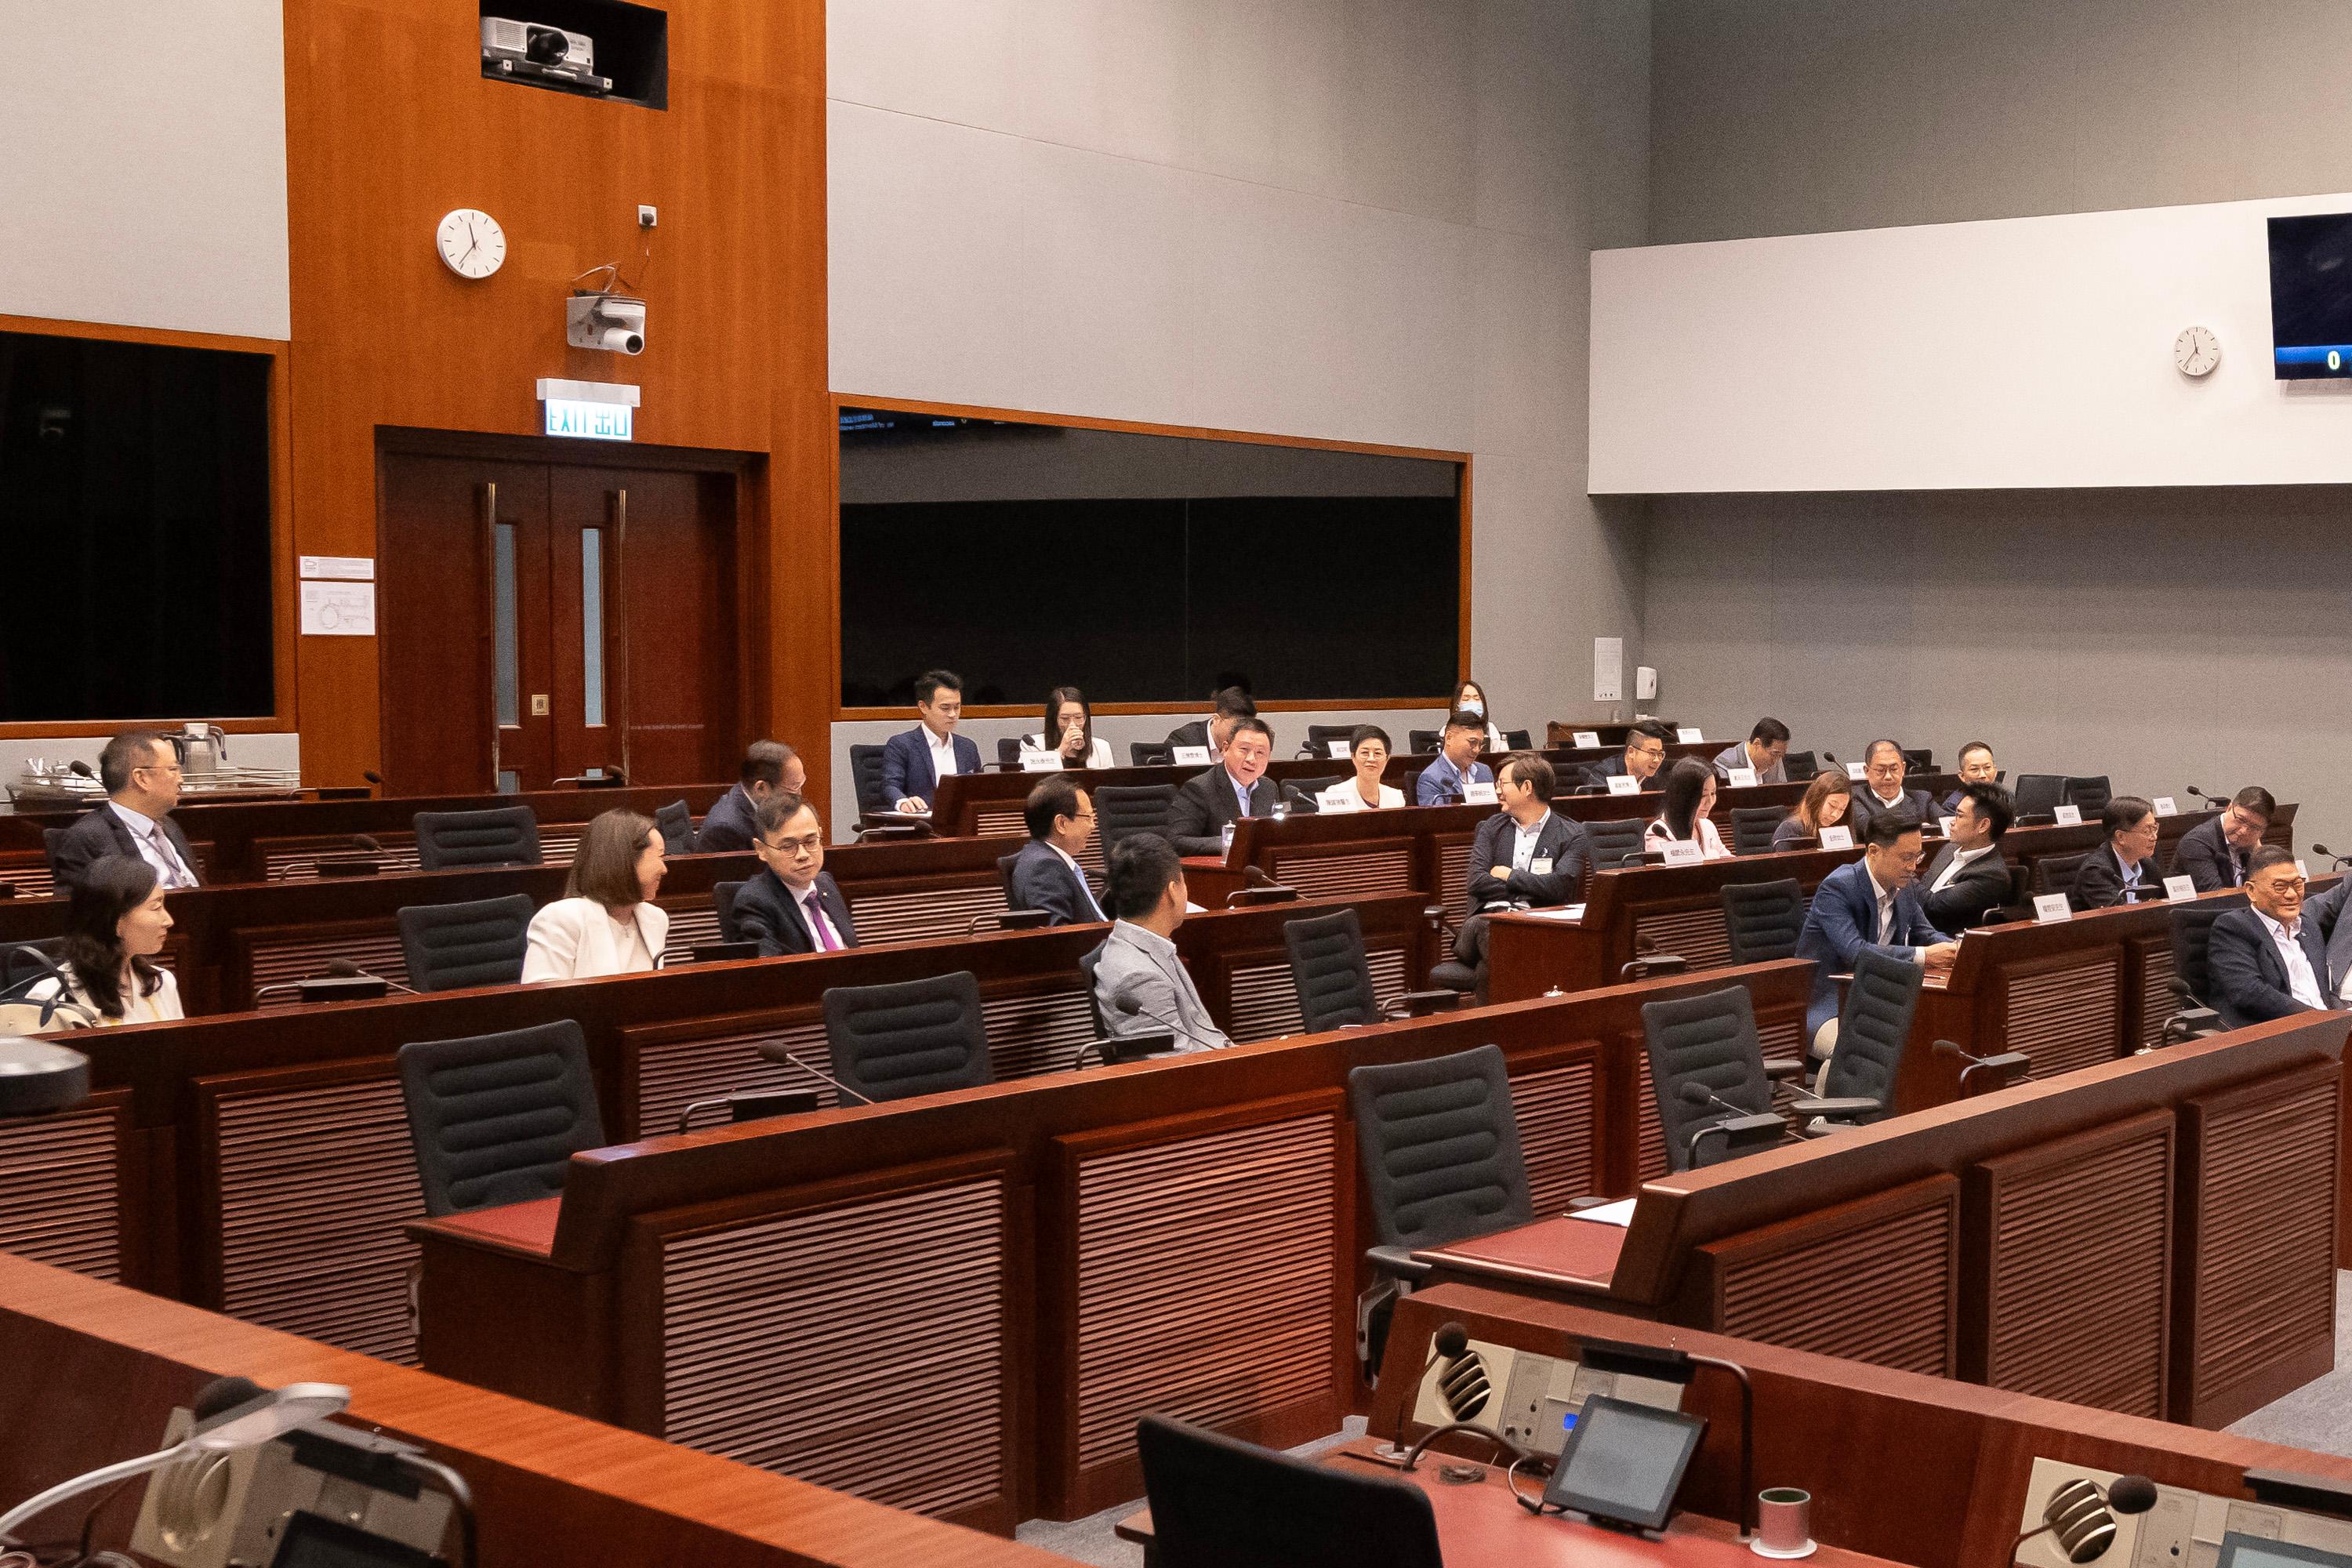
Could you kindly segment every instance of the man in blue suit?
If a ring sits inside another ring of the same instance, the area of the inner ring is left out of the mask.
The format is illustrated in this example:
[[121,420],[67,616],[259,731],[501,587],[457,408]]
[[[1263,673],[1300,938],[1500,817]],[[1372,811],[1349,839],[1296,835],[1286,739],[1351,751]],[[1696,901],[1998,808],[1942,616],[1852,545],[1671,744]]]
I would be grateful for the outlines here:
[[2213,1005],[2229,1026],[2239,1027],[2305,1011],[2343,1008],[2346,981],[2352,976],[2352,921],[2342,918],[2347,898],[2352,898],[2352,879],[2346,879],[2315,898],[2305,899],[2305,879],[2288,849],[2268,845],[2253,851],[2244,887],[2250,907],[2221,914],[2210,927],[2209,955]]
[[1469,784],[1494,783],[1494,775],[1489,766],[1476,760],[1485,734],[1484,716],[1455,710],[1446,719],[1438,756],[1418,775],[1415,804],[1425,806],[1464,802]]
[[1812,1059],[1826,1058],[1834,1044],[1839,1002],[1833,974],[1850,973],[1862,951],[1873,949],[1925,964],[1931,975],[1948,971],[1958,944],[1930,923],[1916,884],[1923,847],[1919,821],[1901,812],[1882,810],[1863,829],[1864,857],[1832,872],[1815,891],[1797,948],[1797,956],[1813,960],[1817,969],[1805,1026]]
[[1087,792],[1066,775],[1055,773],[1038,784],[1027,798],[1024,816],[1032,839],[1014,858],[1009,871],[1008,905],[1014,910],[1047,910],[1053,926],[1099,921],[1108,918],[1094,896],[1076,858],[1093,837],[1097,817]]
[[915,683],[919,726],[892,737],[886,745],[882,771],[883,796],[901,813],[921,814],[929,812],[940,776],[977,773],[982,768],[978,749],[971,740],[954,734],[961,717],[962,681],[952,672],[933,668]]

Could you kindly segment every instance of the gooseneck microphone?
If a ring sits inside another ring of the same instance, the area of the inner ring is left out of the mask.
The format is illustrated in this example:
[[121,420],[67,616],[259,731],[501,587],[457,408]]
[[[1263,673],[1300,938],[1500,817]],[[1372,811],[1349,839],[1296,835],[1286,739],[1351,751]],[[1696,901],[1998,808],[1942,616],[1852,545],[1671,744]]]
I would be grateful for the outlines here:
[[2045,1532],[2053,1534],[2070,1563],[2084,1564],[2096,1561],[2114,1544],[2118,1531],[2115,1515],[2145,1514],[2159,1500],[2156,1484],[2144,1475],[2120,1475],[2106,1489],[2081,1476],[2054,1489],[2044,1505],[2042,1523],[2021,1532],[2011,1548],[2011,1556],[2028,1541]]
[[784,1059],[859,1104],[869,1106],[877,1102],[829,1074],[813,1066],[793,1053],[780,1053]]
[[2315,842],[2309,847],[2313,854],[2327,857],[2339,868],[2345,865],[2349,858],[2336,853],[2321,843]]
[[75,760],[68,763],[68,772],[84,778],[95,780],[97,776],[88,763],[79,760]]
[[1752,1113],[1721,1098],[1705,1085],[1695,1082],[1685,1082],[1677,1091],[1678,1099],[1696,1108],[1716,1108],[1729,1113],[1696,1130],[1687,1140],[1688,1148],[1695,1160],[1699,1142],[1711,1134],[1721,1133],[1728,1143],[1737,1144],[1741,1139],[1768,1131],[1778,1132],[1785,1131],[1786,1123],[1779,1114],[1769,1111]]
[[2187,793],[2212,808],[2221,808],[2226,806],[2229,803],[2226,798],[2203,790],[2192,784],[2186,786]]
[[410,995],[422,994],[408,984],[366,971],[350,960],[343,958],[331,958],[325,962],[323,968],[328,975],[339,978],[365,980],[383,984],[390,989]]

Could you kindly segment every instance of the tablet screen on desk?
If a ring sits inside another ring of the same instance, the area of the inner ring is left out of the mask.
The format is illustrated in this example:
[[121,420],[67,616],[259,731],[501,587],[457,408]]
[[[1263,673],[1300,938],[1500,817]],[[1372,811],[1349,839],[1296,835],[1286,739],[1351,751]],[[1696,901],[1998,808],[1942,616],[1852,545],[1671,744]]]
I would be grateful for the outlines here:
[[299,1510],[288,1516],[278,1550],[272,1561],[273,1568],[433,1568],[439,1562],[433,1554],[323,1516]]
[[1545,1491],[1547,1502],[1603,1521],[1661,1530],[1673,1510],[1675,1498],[1706,1425],[1701,1418],[1595,1394],[1588,1400],[1570,1432]]
[[2352,1557],[2321,1549],[2263,1539],[2232,1531],[2223,1536],[2216,1568],[2352,1568]]

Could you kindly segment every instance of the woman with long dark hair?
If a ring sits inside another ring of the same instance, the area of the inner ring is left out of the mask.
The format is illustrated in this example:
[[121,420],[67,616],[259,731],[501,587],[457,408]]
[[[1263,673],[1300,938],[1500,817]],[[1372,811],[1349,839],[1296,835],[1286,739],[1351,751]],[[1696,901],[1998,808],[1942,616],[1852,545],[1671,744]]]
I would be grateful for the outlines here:
[[1700,759],[1686,757],[1676,761],[1665,774],[1661,815],[1650,823],[1644,833],[1644,850],[1657,850],[1671,843],[1696,843],[1706,860],[1732,858],[1709,816],[1717,795],[1713,766]]
[[[88,1011],[100,1026],[179,1020],[184,1016],[173,973],[151,962],[163,948],[173,923],[155,869],[140,858],[115,855],[99,858],[69,889],[66,932],[58,950],[59,968],[66,979],[66,998]],[[52,980],[32,989],[26,999],[41,1003],[58,997],[58,986]]]
[[1021,743],[1024,752],[1055,752],[1065,769],[1097,769],[1114,766],[1112,752],[1108,741],[1097,738],[1092,731],[1090,704],[1076,686],[1058,686],[1049,693],[1045,707],[1043,727],[1040,733],[1024,737]]

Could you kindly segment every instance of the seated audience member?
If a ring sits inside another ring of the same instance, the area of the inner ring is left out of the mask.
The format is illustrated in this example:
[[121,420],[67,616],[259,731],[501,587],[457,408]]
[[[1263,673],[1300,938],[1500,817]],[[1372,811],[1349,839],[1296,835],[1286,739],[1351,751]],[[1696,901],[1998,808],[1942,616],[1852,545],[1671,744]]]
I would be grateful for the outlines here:
[[1249,693],[1237,686],[1227,686],[1213,695],[1213,711],[1209,718],[1182,724],[1171,731],[1165,742],[1168,746],[1196,746],[1208,748],[1213,757],[1221,754],[1231,731],[1233,720],[1257,717],[1256,705]]
[[1891,809],[1874,816],[1864,831],[1863,858],[1832,870],[1814,893],[1801,934],[1796,956],[1813,960],[1816,967],[1805,1026],[1810,1055],[1815,1061],[1829,1055],[1834,1046],[1840,998],[1832,975],[1851,973],[1859,954],[1867,948],[1924,963],[1931,975],[1948,972],[1958,945],[1927,919],[1916,881],[1924,845],[1917,821]]
[[116,854],[139,858],[154,868],[160,884],[166,892],[200,885],[194,858],[184,835],[169,815],[179,802],[184,775],[177,750],[164,734],[142,729],[114,736],[100,752],[98,774],[110,802],[80,817],[64,833],[54,854],[57,882],[68,889],[94,861]]
[[916,681],[919,725],[890,738],[885,748],[882,773],[883,795],[899,812],[919,814],[929,811],[940,777],[980,773],[982,764],[975,743],[955,733],[961,716],[963,686],[959,677],[946,670],[933,669]]
[[565,897],[541,909],[529,924],[522,981],[526,984],[653,971],[666,945],[670,915],[652,901],[666,874],[665,841],[651,817],[617,808],[593,818],[583,837],[566,883]]
[[1031,841],[1016,855],[1010,871],[1009,904],[1012,909],[1047,911],[1053,926],[1097,921],[1107,918],[1092,893],[1077,858],[1096,831],[1096,814],[1087,792],[1066,776],[1049,776],[1029,793],[1024,813]]
[[[1137,833],[1121,839],[1110,851],[1108,864],[1111,901],[1120,912],[1100,949],[1096,973],[1096,1003],[1112,1037],[1174,1033],[1180,1052],[1223,1048],[1233,1044],[1210,1016],[1179,955],[1171,936],[1186,915],[1188,897],[1181,862],[1174,847],[1156,834]],[[1120,1006],[1122,997],[1136,1006],[1131,1014]]]
[[1416,805],[1428,806],[1464,801],[1470,784],[1492,784],[1495,775],[1486,764],[1476,760],[1484,741],[1485,726],[1481,717],[1462,710],[1449,714],[1443,731],[1440,752],[1416,779]]
[[2244,885],[2250,856],[2258,847],[2277,807],[2273,795],[2260,785],[2242,788],[2221,812],[2184,834],[2175,850],[2175,872],[2189,876],[2200,894]]
[[762,958],[856,948],[858,941],[846,901],[831,875],[824,870],[825,839],[817,812],[801,795],[778,794],[762,803],[758,819],[759,836],[753,846],[763,868],[739,890],[732,910],[740,939],[757,942]]
[[805,766],[791,746],[764,739],[747,747],[738,783],[709,809],[692,842],[697,852],[728,852],[750,850],[757,838],[756,816],[759,804],[777,794],[802,795],[805,782]]
[[1392,749],[1387,731],[1376,725],[1360,725],[1350,735],[1350,758],[1354,767],[1354,775],[1325,789],[1318,798],[1319,810],[1328,813],[1402,806],[1404,801],[1402,790],[1381,782]]
[[2352,878],[2341,879],[2325,893],[2305,900],[2306,881],[2289,849],[2265,845],[2252,851],[2244,884],[2249,907],[2222,913],[2210,926],[2209,953],[2212,1005],[2229,1026],[2238,1027],[2307,1011],[2345,1007],[2352,984],[2352,921],[2342,918],[2347,898],[2352,898]]
[[1610,776],[1633,776],[1646,789],[1662,766],[1673,731],[1655,720],[1643,720],[1632,726],[1621,756],[1606,759],[1583,770],[1583,783],[1594,790],[1605,790]]
[[1655,851],[1674,843],[1696,843],[1705,859],[1726,859],[1731,857],[1710,816],[1718,793],[1714,767],[1691,756],[1677,760],[1664,774],[1661,815],[1649,823],[1643,834],[1643,850]]
[[1832,769],[1820,771],[1793,811],[1776,829],[1771,846],[1775,852],[1804,847],[1801,840],[1818,840],[1822,828],[1850,825],[1847,821],[1852,795],[1852,783],[1845,775]]
[[1865,752],[1865,774],[1862,788],[1853,791],[1850,811],[1857,842],[1861,841],[1870,817],[1887,811],[1908,816],[1915,826],[1922,827],[1938,817],[1933,802],[1926,790],[1903,787],[1908,763],[1897,742],[1884,739],[1872,742]]
[[2076,910],[2090,910],[2137,901],[2141,895],[2160,892],[2160,879],[2154,857],[2161,827],[2150,801],[2136,796],[2114,796],[2103,813],[2102,823],[2107,837],[2101,846],[2088,853],[2078,868],[2069,899]]
[[1273,731],[1264,721],[1253,716],[1232,719],[1229,736],[1216,764],[1187,780],[1177,791],[1169,816],[1169,836],[1181,855],[1221,855],[1223,851],[1222,827],[1243,817],[1271,816],[1277,797],[1276,784],[1264,776],[1272,755]]
[[1517,907],[1560,907],[1578,901],[1591,849],[1588,828],[1553,811],[1549,803],[1558,780],[1550,763],[1538,754],[1519,752],[1504,758],[1496,787],[1501,811],[1481,823],[1469,849],[1466,916],[1454,940],[1455,959],[1480,971],[1480,994],[1484,994],[1486,915],[1495,910]]
[[1058,755],[1065,769],[1104,769],[1115,765],[1110,742],[1093,735],[1090,707],[1080,689],[1073,686],[1055,687],[1049,694],[1045,704],[1044,727],[1038,734],[1024,736],[1021,744],[1024,753],[1052,752]]
[[1482,747],[1487,753],[1499,757],[1507,750],[1503,733],[1494,721],[1493,711],[1479,683],[1473,679],[1465,679],[1459,684],[1448,706],[1448,713],[1462,712],[1470,714],[1485,723]]
[[1775,719],[1768,717],[1758,720],[1748,741],[1729,746],[1714,759],[1713,765],[1719,778],[1727,784],[1733,768],[1746,767],[1754,769],[1758,785],[1787,784],[1785,758],[1791,734],[1787,726]]
[[[177,1020],[184,1016],[173,973],[152,963],[173,924],[156,870],[143,860],[129,855],[107,855],[91,861],[69,888],[65,935],[58,949],[58,966],[64,980],[63,1000],[88,1012],[86,1020],[65,1011],[55,1021],[56,1027],[91,1023],[102,1026]],[[27,1002],[45,1003],[59,999],[58,981],[45,978],[25,993]]]
[[1948,793],[1939,804],[1942,814],[1948,816],[1957,812],[1966,785],[1972,784],[1998,784],[2000,772],[1989,742],[1973,741],[1963,745],[1958,759],[1958,776],[1962,787]]
[[1930,923],[1942,930],[1957,931],[1983,921],[1987,910],[2008,902],[2011,874],[1998,847],[2015,818],[2011,798],[2004,787],[1990,782],[1972,782],[1956,791],[1958,805],[1950,815],[1949,837],[1921,878],[1923,905]]

